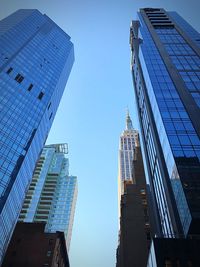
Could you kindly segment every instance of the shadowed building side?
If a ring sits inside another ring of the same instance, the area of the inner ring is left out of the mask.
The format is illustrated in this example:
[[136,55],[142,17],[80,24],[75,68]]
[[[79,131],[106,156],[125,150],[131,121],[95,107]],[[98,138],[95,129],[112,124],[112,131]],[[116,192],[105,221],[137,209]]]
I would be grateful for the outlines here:
[[26,223],[18,222],[15,229],[2,264],[2,267],[11,267],[9,266],[18,267],[37,267],[41,266],[46,267],[53,267],[57,266],[64,267],[70,267],[69,263],[66,245],[65,237],[63,232],[49,233],[44,232],[45,227],[45,223]]
[[149,254],[147,267],[199,267],[200,265],[199,250],[200,252],[200,243],[198,239],[185,239],[165,238],[154,238],[152,241],[150,250]]
[[130,267],[135,266],[142,267],[146,267],[151,237],[150,224],[149,213],[147,203],[148,203],[147,196],[148,191],[147,188],[144,172],[141,150],[138,145],[134,150],[134,159],[132,163],[132,171],[133,169],[132,177],[134,177],[134,181],[124,181],[124,193],[121,197],[121,210],[120,224],[119,241],[119,245],[117,251],[117,267]]
[[146,176],[150,184],[157,222],[157,235],[161,237],[192,237],[200,234],[200,203],[199,199],[200,193],[200,119],[200,100],[200,34],[193,29],[188,23],[175,12],[168,12],[161,8],[143,8],[138,13],[138,20],[132,22],[130,34],[131,54],[131,66],[138,113],[141,129],[141,143],[144,153],[144,159]]

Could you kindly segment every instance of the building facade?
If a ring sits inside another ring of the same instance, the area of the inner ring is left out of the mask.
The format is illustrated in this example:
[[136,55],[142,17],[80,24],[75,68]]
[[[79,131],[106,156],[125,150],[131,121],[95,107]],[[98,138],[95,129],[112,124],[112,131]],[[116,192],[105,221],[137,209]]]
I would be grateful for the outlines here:
[[124,187],[124,193],[121,197],[120,225],[119,238],[119,243],[117,251],[117,262],[116,267],[130,267],[134,266],[145,267],[147,266],[148,256],[150,245],[151,238],[152,234],[152,224],[150,230],[150,221],[148,201],[148,189],[145,178],[142,156],[140,146],[136,146],[134,150],[134,158],[132,163],[133,167],[133,171],[134,183],[129,181],[125,182]]
[[69,261],[66,246],[64,232],[48,233],[44,233],[45,223],[22,223],[18,222],[15,229],[9,245],[5,255],[5,257],[1,266],[4,267],[8,267],[12,266],[19,267],[38,267],[36,266],[51,267],[59,266],[62,267],[69,267]]
[[36,162],[43,147],[57,110],[61,98],[74,61],[73,45],[68,35],[64,32],[49,18],[36,10],[23,10],[16,11],[16,12],[4,19],[0,21],[0,131],[0,226],[0,262],[5,251],[16,223],[22,206],[26,191],[28,188]]
[[154,238],[152,241],[148,259],[147,267],[196,267],[200,266],[200,260],[199,255],[200,247],[200,243],[198,239],[188,239],[162,238]]
[[132,172],[132,164],[134,157],[134,148],[139,145],[138,144],[138,131],[135,130],[132,125],[132,121],[130,117],[129,112],[127,112],[126,121],[126,128],[123,132],[120,137],[119,148],[119,156],[118,169],[119,167],[118,174],[118,192],[119,208],[120,206],[120,202],[121,196],[124,192],[124,182],[128,181],[132,182],[133,181]]
[[68,152],[67,144],[58,144],[52,145],[45,146],[38,161],[34,172],[33,177],[26,195],[24,203],[19,217],[19,221],[26,222],[46,222],[45,231],[46,232],[52,233],[57,231],[64,232],[66,241],[67,249],[69,250],[71,238],[77,194],[77,177],[69,175],[69,162],[66,156]]
[[159,8],[145,8],[138,11],[138,19],[131,24],[130,37],[131,50],[132,54],[131,65],[138,112],[140,122],[142,137],[142,148],[144,156],[144,160],[147,179],[150,184],[158,223],[157,232],[157,236],[166,237],[186,237],[199,235],[200,231],[200,131],[200,100],[200,34],[196,31],[184,20],[175,12],[167,12],[163,9]]

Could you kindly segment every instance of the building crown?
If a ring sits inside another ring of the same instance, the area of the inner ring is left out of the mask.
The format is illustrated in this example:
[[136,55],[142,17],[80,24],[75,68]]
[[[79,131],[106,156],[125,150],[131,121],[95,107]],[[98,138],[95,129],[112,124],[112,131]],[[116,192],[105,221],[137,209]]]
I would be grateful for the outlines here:
[[129,110],[127,110],[126,119],[126,130],[133,130],[133,128],[132,121],[130,117]]

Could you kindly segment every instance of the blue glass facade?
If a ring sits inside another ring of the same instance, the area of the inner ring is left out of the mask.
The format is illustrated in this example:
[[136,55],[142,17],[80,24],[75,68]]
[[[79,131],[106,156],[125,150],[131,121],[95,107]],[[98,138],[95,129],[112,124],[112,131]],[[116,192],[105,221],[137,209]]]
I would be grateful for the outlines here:
[[0,22],[0,132],[0,237],[0,261],[6,249],[23,203],[24,197],[32,176],[35,165],[48,134],[62,95],[73,64],[74,58],[73,46],[68,35],[64,32],[50,19],[36,10],[19,10]]
[[148,171],[148,179],[154,193],[155,202],[157,203],[157,212],[159,220],[158,235],[169,237],[194,235],[199,233],[200,204],[200,142],[199,137],[200,133],[199,123],[197,118],[200,116],[199,105],[199,99],[200,85],[199,81],[200,67],[200,56],[198,50],[198,42],[197,40],[200,36],[196,31],[174,12],[167,12],[162,9],[142,9],[138,14],[138,21],[133,21],[131,29],[132,70],[141,128],[143,139],[143,149],[145,156],[146,168]]
[[28,190],[25,199],[19,218],[19,221],[28,222],[46,222],[45,231],[49,233],[59,231],[64,232],[66,241],[67,249],[69,251],[74,217],[77,194],[77,177],[69,175],[69,161],[66,155],[68,152],[67,144],[56,144],[50,145],[44,147],[38,161]]

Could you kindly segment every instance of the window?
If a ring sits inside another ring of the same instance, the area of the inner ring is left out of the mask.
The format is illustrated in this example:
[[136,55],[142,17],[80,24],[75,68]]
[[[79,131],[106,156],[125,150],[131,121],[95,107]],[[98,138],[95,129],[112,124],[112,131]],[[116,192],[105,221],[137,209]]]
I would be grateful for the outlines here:
[[17,77],[16,75],[15,80],[19,83],[21,83],[24,79],[24,78],[21,74],[17,74]]
[[12,72],[13,68],[11,66],[7,71],[6,73],[9,74]]
[[33,84],[30,84],[28,88],[28,92],[29,90],[30,92],[33,87]]
[[52,117],[52,112],[49,118],[49,121]]
[[142,199],[142,203],[143,205],[147,205],[147,203],[146,199]]
[[51,106],[51,101],[48,106],[48,110]]
[[190,267],[194,266],[193,265],[191,260],[188,260],[187,262],[187,266]]
[[172,267],[172,262],[169,260],[165,260],[165,267]]
[[151,240],[151,237],[150,232],[147,232],[146,235],[147,240]]
[[141,189],[140,191],[141,195],[146,195],[145,189]]
[[39,96],[38,94],[38,99],[41,100],[43,98],[44,94],[43,92],[40,92]]
[[47,257],[50,257],[51,255],[51,251],[47,251]]

